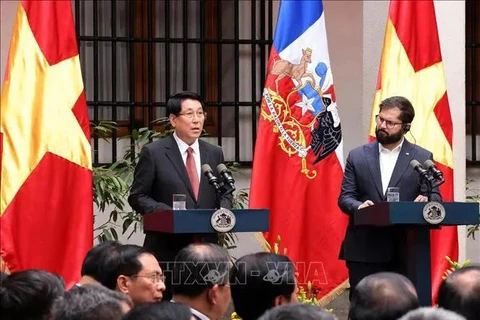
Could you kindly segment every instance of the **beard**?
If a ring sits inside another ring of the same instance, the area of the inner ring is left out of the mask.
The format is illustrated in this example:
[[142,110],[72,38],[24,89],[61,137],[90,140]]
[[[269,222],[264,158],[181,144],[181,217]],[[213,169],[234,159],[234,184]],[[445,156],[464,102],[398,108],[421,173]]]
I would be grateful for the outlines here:
[[375,132],[377,141],[381,144],[383,145],[387,145],[396,143],[400,141],[403,137],[403,131],[398,131],[397,133],[391,134],[381,129],[377,128]]

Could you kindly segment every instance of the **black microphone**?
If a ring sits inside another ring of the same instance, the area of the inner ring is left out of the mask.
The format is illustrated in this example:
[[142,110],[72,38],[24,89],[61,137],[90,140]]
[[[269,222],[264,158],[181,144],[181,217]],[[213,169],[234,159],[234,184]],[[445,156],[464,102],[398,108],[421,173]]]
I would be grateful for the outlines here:
[[217,192],[220,188],[217,177],[213,174],[213,170],[211,168],[208,164],[204,164],[203,166],[202,164],[202,171],[206,177],[210,185],[214,186],[214,187]]
[[231,189],[235,190],[235,181],[231,175],[231,173],[224,164],[221,164],[217,165],[217,171],[220,175],[226,185],[227,184]]
[[434,162],[429,159],[428,159],[424,162],[424,166],[427,171],[431,172],[435,179],[443,180],[443,175],[442,171],[439,170],[434,163]]
[[429,179],[429,177],[428,173],[417,160],[413,159],[410,163],[410,165],[416,172],[420,174],[421,177],[427,180]]

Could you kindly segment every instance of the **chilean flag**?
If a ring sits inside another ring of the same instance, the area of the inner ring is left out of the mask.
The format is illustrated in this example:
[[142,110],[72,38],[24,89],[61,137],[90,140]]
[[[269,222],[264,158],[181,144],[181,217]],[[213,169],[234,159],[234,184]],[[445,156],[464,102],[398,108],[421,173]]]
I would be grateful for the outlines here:
[[270,231],[263,236],[272,246],[280,235],[280,253],[285,252],[296,264],[298,275],[298,285],[306,287],[309,281],[316,295],[326,300],[345,285],[348,274],[344,262],[337,259],[347,223],[347,218],[337,206],[343,172],[343,152],[340,119],[338,114],[328,51],[324,11],[322,1],[281,1],[273,45],[270,55],[266,80],[262,101],[252,174],[250,201],[250,208],[268,208],[270,212]]

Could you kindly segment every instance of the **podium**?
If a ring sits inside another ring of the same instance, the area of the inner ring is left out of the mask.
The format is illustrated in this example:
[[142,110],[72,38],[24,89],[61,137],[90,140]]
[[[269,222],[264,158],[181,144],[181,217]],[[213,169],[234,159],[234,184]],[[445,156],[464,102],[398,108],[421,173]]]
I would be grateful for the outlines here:
[[[146,214],[143,217],[144,231],[151,231],[167,233],[181,234],[216,233],[211,223],[211,216],[217,210],[213,209],[189,209],[185,210],[167,210]],[[265,209],[241,209],[237,210],[231,210],[235,216],[236,222],[234,228],[229,232],[263,232],[269,230],[269,211]]]
[[421,306],[431,306],[432,302],[430,241],[430,229],[437,228],[444,226],[453,226],[475,224],[480,223],[480,207],[478,203],[444,202],[440,204],[445,208],[443,221],[437,224],[432,224],[426,221],[424,217],[424,207],[431,202],[384,202],[358,210],[354,216],[354,222],[356,226],[374,226],[379,227],[400,226],[404,226],[407,233],[406,245],[407,277],[415,284]]

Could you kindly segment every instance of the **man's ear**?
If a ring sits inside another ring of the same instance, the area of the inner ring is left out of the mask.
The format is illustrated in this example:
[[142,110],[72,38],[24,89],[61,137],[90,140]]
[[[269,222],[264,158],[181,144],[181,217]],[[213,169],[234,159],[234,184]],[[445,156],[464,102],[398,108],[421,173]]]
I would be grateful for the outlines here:
[[128,294],[129,290],[129,284],[130,280],[129,277],[128,277],[124,275],[120,275],[117,279],[116,290],[126,294]]
[[284,296],[282,295],[278,295],[274,300],[274,306],[278,306],[291,303],[291,301]]
[[174,121],[176,118],[176,116],[172,114],[170,114],[169,117],[169,121],[172,127],[175,128],[175,121]]
[[219,288],[218,284],[215,284],[214,286],[207,290],[207,299],[209,303],[209,304],[213,305],[217,304],[219,293]]

